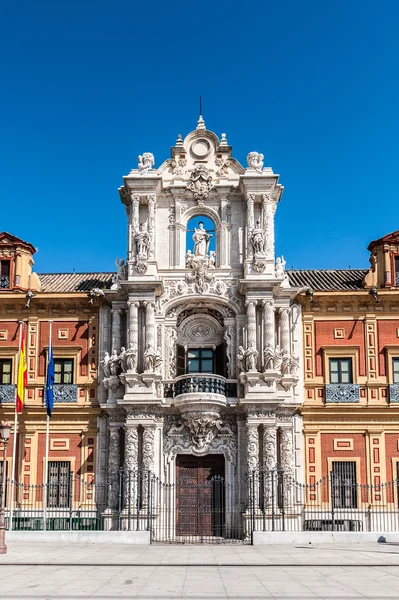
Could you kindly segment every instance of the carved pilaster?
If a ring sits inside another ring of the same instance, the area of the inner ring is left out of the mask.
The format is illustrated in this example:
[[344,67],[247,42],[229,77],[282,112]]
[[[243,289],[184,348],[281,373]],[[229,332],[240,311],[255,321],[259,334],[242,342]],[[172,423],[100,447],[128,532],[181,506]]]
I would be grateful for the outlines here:
[[281,467],[284,471],[284,475],[292,476],[294,472],[295,464],[294,450],[293,443],[293,432],[292,427],[282,427],[281,430],[281,446],[280,450],[281,458]]
[[254,424],[247,424],[247,470],[248,474],[257,469],[259,465],[259,443],[258,426]]
[[290,308],[282,308],[280,311],[280,320],[279,324],[280,328],[280,345],[283,352],[290,354],[290,343],[289,320],[289,314]]
[[256,346],[256,301],[250,300],[246,302],[247,316],[247,343],[249,347],[252,345]]
[[253,255],[253,250],[251,242],[251,238],[252,232],[254,228],[254,210],[255,194],[247,194],[246,198],[247,202],[247,241],[246,239],[247,257],[248,259],[252,259]]
[[125,452],[124,475],[124,508],[134,508],[136,501],[135,493],[137,485],[138,453],[138,435],[137,426],[127,426],[125,429]]
[[153,260],[155,255],[155,217],[156,199],[155,194],[150,194],[147,196],[148,206],[148,223],[149,245],[148,258]]
[[265,246],[266,258],[274,260],[274,216],[273,201],[271,198],[270,194],[262,194],[263,221],[263,227],[265,234]]
[[118,510],[119,492],[119,482],[120,456],[120,428],[117,426],[110,426],[109,431],[108,458],[108,502],[107,507],[113,511]]
[[145,336],[145,345],[146,349],[149,347],[155,349],[155,304],[152,302],[145,302],[146,313]]
[[112,350],[116,349],[118,353],[121,346],[121,316],[122,310],[119,308],[114,308],[111,310],[112,316]]
[[277,444],[276,425],[264,425],[263,438],[263,463],[264,467],[268,472],[276,468],[277,460]]
[[155,445],[155,425],[145,425],[143,432],[143,438],[142,459],[143,469],[154,472]]

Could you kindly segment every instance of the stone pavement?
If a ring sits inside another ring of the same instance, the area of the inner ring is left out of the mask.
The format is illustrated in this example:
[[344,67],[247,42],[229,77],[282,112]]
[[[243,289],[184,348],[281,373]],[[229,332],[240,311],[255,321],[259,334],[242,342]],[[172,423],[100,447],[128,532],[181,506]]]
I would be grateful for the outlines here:
[[335,600],[358,598],[377,600],[385,598],[399,598],[399,545],[383,544],[310,545],[306,546],[286,545],[253,547],[244,545],[194,546],[187,545],[177,546],[157,545],[147,546],[61,543],[55,544],[10,542],[8,555],[0,556],[0,599],[50,599],[71,600],[85,598],[110,600],[135,598],[143,600],[161,599],[165,600],[182,598],[201,600],[268,598],[292,600],[313,598]]

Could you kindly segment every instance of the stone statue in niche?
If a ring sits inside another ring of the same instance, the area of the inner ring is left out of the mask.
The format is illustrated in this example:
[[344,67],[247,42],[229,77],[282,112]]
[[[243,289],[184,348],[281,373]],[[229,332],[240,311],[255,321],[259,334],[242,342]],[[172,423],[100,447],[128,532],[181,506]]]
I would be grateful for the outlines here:
[[149,234],[144,228],[143,224],[140,224],[139,229],[134,236],[136,247],[137,258],[142,259],[147,259],[148,255],[149,243]]
[[264,255],[265,247],[265,239],[263,230],[260,228],[260,224],[258,220],[257,226],[254,230],[251,237],[251,242],[254,252],[255,256],[260,256]]
[[195,228],[192,238],[194,242],[194,257],[207,257],[209,245],[212,234],[210,234],[204,229],[204,225],[202,221],[199,224],[198,228],[199,229]]
[[245,351],[243,347],[244,346],[239,346],[237,356],[237,361],[238,371],[239,373],[247,371],[246,370]]
[[148,171],[152,169],[155,163],[154,155],[152,153],[148,152],[144,152],[143,155],[139,155],[138,158],[138,168],[140,171],[140,175],[144,175],[148,173]]
[[114,349],[109,359],[108,363],[110,371],[110,375],[113,376],[117,376],[119,373],[119,357],[117,353],[116,349]]
[[257,369],[257,362],[259,354],[254,344],[254,342],[251,342],[245,353],[247,371],[256,371]]
[[125,347],[121,347],[121,351],[118,358],[119,358],[119,362],[122,373],[126,373],[127,371],[127,355]]
[[100,361],[102,362],[99,364],[101,364],[103,369],[104,375],[105,378],[109,378],[111,374],[110,369],[109,363],[110,359],[110,356],[108,352],[105,352],[104,359]]
[[273,347],[270,343],[268,343],[263,352],[264,360],[264,368],[265,370],[269,370],[273,369],[273,364],[275,353]]
[[263,164],[264,155],[260,153],[253,151],[247,155],[247,163],[249,168],[253,169],[259,173],[261,173],[263,168]]
[[154,365],[155,351],[153,347],[149,345],[146,349],[144,355],[144,368],[145,372],[154,372]]
[[132,344],[130,344],[128,349],[126,351],[126,356],[127,370],[135,372],[137,371],[137,362],[138,354],[137,349],[134,348]]
[[275,349],[274,356],[273,366],[275,371],[280,371],[281,369],[282,364],[283,352],[278,344]]
[[276,277],[279,278],[284,277],[286,261],[285,261],[283,255],[281,258],[279,257],[276,258],[275,271]]

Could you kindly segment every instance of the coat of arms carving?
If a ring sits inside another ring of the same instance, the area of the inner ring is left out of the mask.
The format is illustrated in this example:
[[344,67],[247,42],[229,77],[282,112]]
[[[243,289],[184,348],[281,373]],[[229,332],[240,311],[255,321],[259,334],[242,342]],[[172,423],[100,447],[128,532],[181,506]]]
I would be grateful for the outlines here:
[[199,202],[197,203],[202,204],[209,194],[209,193],[213,186],[212,179],[209,169],[203,165],[198,165],[192,170],[191,174],[190,179],[187,185],[188,189],[193,192],[194,198]]

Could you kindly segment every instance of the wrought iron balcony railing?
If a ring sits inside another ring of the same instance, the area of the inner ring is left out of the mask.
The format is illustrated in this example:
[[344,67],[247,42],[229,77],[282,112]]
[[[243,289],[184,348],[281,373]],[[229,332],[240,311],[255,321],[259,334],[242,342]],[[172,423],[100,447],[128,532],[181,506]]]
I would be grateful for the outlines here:
[[399,383],[389,384],[389,397],[390,403],[399,403]]
[[173,383],[168,383],[164,385],[164,397],[169,398],[173,398],[181,394],[196,393],[210,393],[230,397],[237,397],[237,382],[227,381],[224,377],[212,374],[190,374],[181,376],[175,379]]
[[326,384],[326,394],[325,399],[326,403],[356,403],[360,402],[360,384]]
[[11,403],[15,402],[16,396],[16,386],[13,384],[1,384],[0,387],[0,403]]
[[77,402],[78,396],[78,386],[75,384],[56,384],[53,386],[54,396],[54,401],[62,403],[70,403]]

